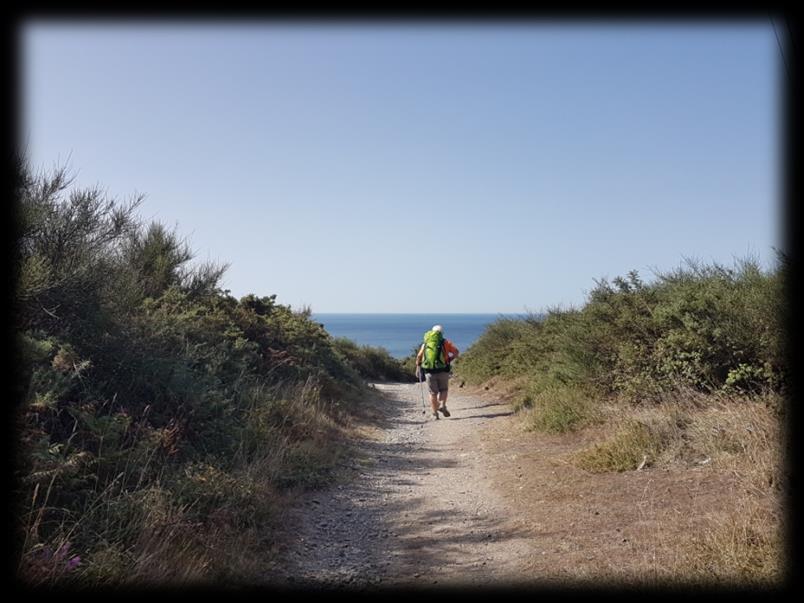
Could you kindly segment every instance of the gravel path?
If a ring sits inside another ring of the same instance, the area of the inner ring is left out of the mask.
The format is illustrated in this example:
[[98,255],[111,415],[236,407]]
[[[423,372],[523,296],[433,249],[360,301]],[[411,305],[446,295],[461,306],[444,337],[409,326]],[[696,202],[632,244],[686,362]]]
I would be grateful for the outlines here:
[[482,445],[484,432],[495,422],[512,414],[508,405],[461,394],[459,388],[452,387],[448,404],[452,417],[436,420],[422,413],[422,395],[418,384],[377,384],[378,398],[373,402],[384,409],[386,425],[360,442],[355,465],[358,469],[355,479],[314,494],[290,514],[287,524],[293,536],[281,556],[287,561],[278,583],[298,586],[334,588],[423,587],[482,585],[509,585],[521,579],[533,552],[527,530],[495,491]]
[[736,478],[730,470],[708,466],[678,466],[600,474],[587,473],[570,462],[573,454],[611,436],[611,425],[600,425],[565,434],[525,432],[521,419],[489,392],[473,393],[453,385],[449,398],[450,418],[435,419],[423,412],[419,384],[376,384],[376,399],[369,399],[375,426],[361,428],[356,453],[344,477],[330,488],[304,495],[284,520],[286,536],[274,551],[270,582],[280,587],[367,590],[395,588],[513,588],[585,586],[596,588],[605,583],[655,585],[672,574],[684,551],[680,543],[710,526],[713,518],[729,510],[736,512]]

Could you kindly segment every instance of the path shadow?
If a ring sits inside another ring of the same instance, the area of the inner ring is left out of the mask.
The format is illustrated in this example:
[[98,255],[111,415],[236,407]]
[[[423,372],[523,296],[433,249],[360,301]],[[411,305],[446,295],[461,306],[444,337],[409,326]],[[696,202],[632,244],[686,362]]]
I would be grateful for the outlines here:
[[475,410],[497,406],[504,406],[505,403],[497,401],[492,401],[494,402],[489,402],[485,404],[481,404],[476,406],[466,407],[461,407],[461,410]]
[[513,415],[514,413],[512,410],[507,412],[485,414],[462,416],[459,417],[453,416],[446,420],[463,420],[467,419],[488,418],[493,418],[509,416]]

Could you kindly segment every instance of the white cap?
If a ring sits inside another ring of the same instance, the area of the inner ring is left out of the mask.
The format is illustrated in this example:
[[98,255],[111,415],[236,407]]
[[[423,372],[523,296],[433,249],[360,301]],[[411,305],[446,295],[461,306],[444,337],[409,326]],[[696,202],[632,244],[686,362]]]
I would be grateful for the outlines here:
[[432,328],[433,331],[442,331],[442,326],[440,325],[434,325]]

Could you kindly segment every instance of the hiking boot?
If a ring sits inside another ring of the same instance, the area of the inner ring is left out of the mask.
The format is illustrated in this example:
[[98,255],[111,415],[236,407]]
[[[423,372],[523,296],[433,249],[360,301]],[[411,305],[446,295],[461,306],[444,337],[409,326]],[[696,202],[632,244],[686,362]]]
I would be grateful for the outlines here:
[[438,410],[443,413],[445,417],[450,417],[450,414],[446,406],[447,405],[442,405]]

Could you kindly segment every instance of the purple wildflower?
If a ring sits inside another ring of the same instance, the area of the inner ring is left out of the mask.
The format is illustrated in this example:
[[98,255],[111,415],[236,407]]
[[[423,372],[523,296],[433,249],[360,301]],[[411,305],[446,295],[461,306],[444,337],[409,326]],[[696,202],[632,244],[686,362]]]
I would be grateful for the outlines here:
[[63,544],[63,545],[59,546],[53,555],[53,559],[54,558],[60,561],[66,557],[71,545],[70,541]]

